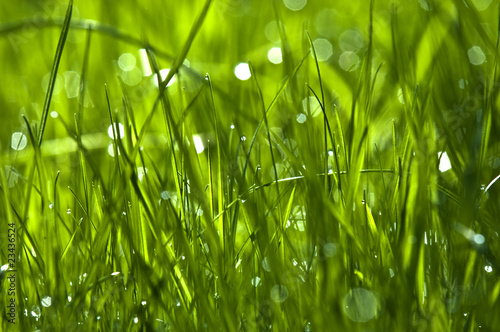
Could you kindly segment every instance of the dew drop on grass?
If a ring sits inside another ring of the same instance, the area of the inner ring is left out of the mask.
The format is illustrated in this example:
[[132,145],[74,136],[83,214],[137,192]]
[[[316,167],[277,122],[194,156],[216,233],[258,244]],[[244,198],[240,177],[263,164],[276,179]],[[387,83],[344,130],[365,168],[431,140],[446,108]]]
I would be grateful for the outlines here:
[[137,170],[138,177],[139,181],[143,182],[142,181],[144,177],[147,173],[147,168],[143,167],[138,167]]
[[231,124],[230,127],[231,131],[232,130],[235,128],[234,124]]
[[262,265],[263,269],[267,271],[267,272],[271,272],[271,270],[268,258],[266,256],[262,261]]
[[485,237],[481,234],[475,234],[473,238],[475,243],[479,245],[481,245],[485,243]]
[[307,3],[307,0],[283,0],[284,5],[289,9],[293,11],[299,11],[304,8]]
[[244,136],[241,136],[240,140],[243,142],[246,141],[246,136],[242,135]]
[[276,285],[274,286],[273,286],[270,292],[271,299],[275,302],[279,303],[283,303],[288,297],[288,291],[286,287],[282,285]]
[[146,301],[142,301],[141,304],[143,306],[144,306],[148,303]]
[[58,112],[54,111],[53,110],[50,114],[52,118],[57,118],[58,116]]
[[261,280],[257,275],[256,277],[252,278],[251,283],[254,287],[256,287],[260,286]]
[[485,270],[487,273],[491,273],[493,271],[492,266],[487,265],[486,267],[485,265]]
[[468,51],[468,55],[470,63],[477,66],[482,64],[486,61],[486,57],[480,46],[472,46]]
[[111,276],[115,276],[120,274],[120,272],[116,271],[118,272],[115,272],[111,273]]
[[243,81],[248,80],[251,76],[251,72],[248,63],[240,63],[236,65],[234,69],[234,73],[237,78]]
[[71,209],[68,208],[67,210],[67,214],[71,214]]
[[19,132],[14,132],[11,137],[11,148],[14,150],[19,151],[24,149],[27,145],[27,139],[25,135],[23,133]]
[[367,322],[376,316],[377,313],[378,303],[376,296],[370,291],[363,288],[354,288],[344,297],[343,302],[344,313],[348,316],[348,318],[355,322]]
[[41,303],[43,307],[50,307],[52,303],[52,300],[50,296],[46,296],[41,299]]
[[198,209],[197,212],[197,216],[202,216],[204,213],[205,212],[201,209]]
[[135,317],[133,320],[136,325],[139,321],[138,317]]

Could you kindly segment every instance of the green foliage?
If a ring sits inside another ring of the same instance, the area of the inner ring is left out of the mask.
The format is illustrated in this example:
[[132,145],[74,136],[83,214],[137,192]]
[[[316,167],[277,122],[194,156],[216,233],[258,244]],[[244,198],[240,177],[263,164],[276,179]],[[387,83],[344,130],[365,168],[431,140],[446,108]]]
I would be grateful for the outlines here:
[[[500,193],[500,140],[498,49],[498,3],[478,0],[364,2],[360,0],[327,4],[311,1],[265,1],[226,0],[204,1],[95,2],[53,0],[37,2],[1,2],[0,7],[0,69],[4,78],[0,94],[0,254],[1,330],[170,331],[321,331],[336,329],[343,331],[497,331],[500,327],[499,237]],[[7,309],[13,298],[16,304],[14,325]],[[16,276],[14,295],[10,293],[12,270]],[[15,247],[7,239],[15,226]],[[15,264],[8,266],[11,252],[15,252]]]

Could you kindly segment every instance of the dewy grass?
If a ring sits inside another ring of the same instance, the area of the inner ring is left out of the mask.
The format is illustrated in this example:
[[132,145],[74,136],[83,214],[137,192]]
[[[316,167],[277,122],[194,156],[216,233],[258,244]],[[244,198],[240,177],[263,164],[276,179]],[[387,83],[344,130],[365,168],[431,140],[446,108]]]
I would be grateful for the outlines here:
[[[498,78],[498,4],[486,1],[347,2],[326,6],[317,2],[274,1],[267,12],[268,3],[208,0],[195,5],[154,0],[146,5],[125,1],[118,8],[110,3],[55,2],[37,7],[4,3],[0,12],[0,45],[4,83],[0,91],[0,289],[1,331],[89,330],[112,331],[369,331],[495,331],[500,329],[499,231],[500,199],[500,166]],[[233,72],[239,63],[249,71],[246,81]],[[124,54],[131,62],[124,66],[118,59]]]

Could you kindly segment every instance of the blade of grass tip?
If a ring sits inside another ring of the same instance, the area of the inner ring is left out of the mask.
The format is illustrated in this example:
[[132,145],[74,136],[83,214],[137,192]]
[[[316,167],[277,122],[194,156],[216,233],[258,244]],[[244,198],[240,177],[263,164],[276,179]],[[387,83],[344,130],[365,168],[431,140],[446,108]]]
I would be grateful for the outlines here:
[[[337,150],[330,124],[327,116],[325,108],[323,102],[320,101],[317,95],[313,89],[307,84],[306,84],[309,89],[313,94],[320,105],[322,111],[324,116],[324,122],[326,127],[328,131],[329,136],[333,151],[334,151],[336,164],[337,168],[337,173],[341,174],[340,173],[340,169],[338,161]],[[340,183],[338,180],[337,176],[334,171],[332,174],[333,174],[335,180],[338,184],[340,191]],[[324,174],[328,175],[328,169],[326,169]],[[327,146],[326,143],[325,141],[325,146]]]
[[[250,71],[256,85],[258,93],[262,108],[263,118],[266,129],[267,138],[269,143],[270,153],[271,159],[273,166],[274,173],[276,181],[278,180],[278,175],[272,144],[271,136],[266,112],[264,99],[253,65],[249,62]],[[279,185],[276,186],[278,196],[280,196],[279,189]],[[281,217],[281,208],[280,204],[278,204],[280,217]]]
[[336,105],[334,105],[335,109],[335,114],[337,122],[337,125],[339,132],[342,150],[344,155],[345,168],[346,172],[349,172],[349,164],[348,162],[349,158],[347,149],[346,144],[344,132],[342,123],[340,119],[339,111]]
[[[206,77],[208,84],[210,93],[212,113],[213,113],[214,126],[216,139],[217,159],[217,175],[218,189],[217,193],[218,199],[218,205],[217,212],[220,213],[223,211],[224,207],[223,179],[222,176],[222,160],[219,133],[219,127],[215,102],[213,90],[212,82],[209,75],[207,73]],[[219,225],[220,241],[221,247],[225,257],[225,242],[227,231],[226,218],[224,218],[224,215],[221,215],[221,220],[219,220]],[[212,206],[214,199],[212,185],[211,186],[211,194]],[[212,219],[213,219],[215,215],[213,212]],[[212,174],[210,174],[210,179],[212,179]],[[225,271],[225,267],[223,267],[223,271]]]
[[[295,76],[302,65],[311,51],[308,51],[306,54],[295,68],[292,74],[287,77],[287,78],[276,94],[275,96],[267,108],[265,112],[266,116],[274,106],[284,90],[285,90],[289,83]],[[244,179],[246,174],[251,152],[253,148],[254,144],[261,127],[264,122],[264,118],[262,118],[259,123],[255,131],[249,148],[247,154],[244,167],[242,174],[242,178]]]
[[48,86],[47,90],[42,114],[41,125],[38,140],[39,147],[42,143],[43,136],[48,116],[51,100],[53,93],[57,76],[58,69],[62,55],[65,43],[68,33],[72,14],[73,0],[70,0],[68,6],[64,22],[59,40],[57,47],[51,72]]
[[105,92],[108,110],[108,113],[110,120],[112,130],[113,142],[113,148],[115,157],[115,161],[117,169],[121,177],[122,171],[120,165],[118,157],[118,149],[117,140],[120,135],[119,131],[121,131],[119,127],[114,121],[111,109],[107,84],[105,84]]
[[[77,127],[77,132],[82,133],[81,126],[83,119],[83,111],[85,103],[86,91],[86,81],[88,70],[90,49],[91,39],[91,35],[92,29],[91,31],[90,26],[87,30],[85,46],[84,53],[83,62],[80,79],[79,103],[78,110],[77,118],[79,127]],[[81,137],[77,137],[79,144],[81,144]]]
[[[312,52],[317,72],[319,85],[320,85],[321,97],[321,102],[316,94],[308,84],[308,87],[313,93],[320,104],[324,117],[324,151],[325,155],[324,172],[325,176],[324,177],[324,184],[325,188],[324,189],[326,193],[328,189],[328,153],[327,130],[327,121],[328,121],[325,110],[325,101],[324,90],[322,82],[321,74],[317,57],[316,51],[310,35],[306,29],[306,33]],[[331,132],[330,128],[328,128],[330,132],[330,138],[331,136]],[[333,140],[332,143],[333,146]]]
[[183,48],[179,54],[174,60],[167,76],[160,86],[159,91],[159,95],[162,95],[167,85],[170,81],[174,75],[182,65],[189,51],[191,46],[203,23],[205,19],[211,4],[213,0],[207,0],[204,5],[199,15],[191,29]]

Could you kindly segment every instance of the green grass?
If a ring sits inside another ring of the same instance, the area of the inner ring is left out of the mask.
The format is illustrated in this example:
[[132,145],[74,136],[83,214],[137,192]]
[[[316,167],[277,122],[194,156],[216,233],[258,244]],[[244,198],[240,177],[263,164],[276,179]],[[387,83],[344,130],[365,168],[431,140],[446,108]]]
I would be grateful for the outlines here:
[[[496,331],[500,329],[500,254],[498,217],[500,213],[500,139],[498,49],[499,5],[489,1],[354,1],[324,5],[310,0],[301,11],[290,11],[282,1],[162,1],[114,3],[52,0],[47,2],[0,3],[0,45],[3,81],[0,91],[0,302],[1,331],[327,331]],[[238,63],[248,63],[249,79],[240,81],[233,72]],[[268,58],[268,50],[279,46],[283,62],[274,65]],[[15,299],[15,325],[10,322],[8,305]],[[15,273],[15,293],[9,277]],[[10,253],[16,262],[8,269]],[[15,226],[15,243],[9,236]]]

